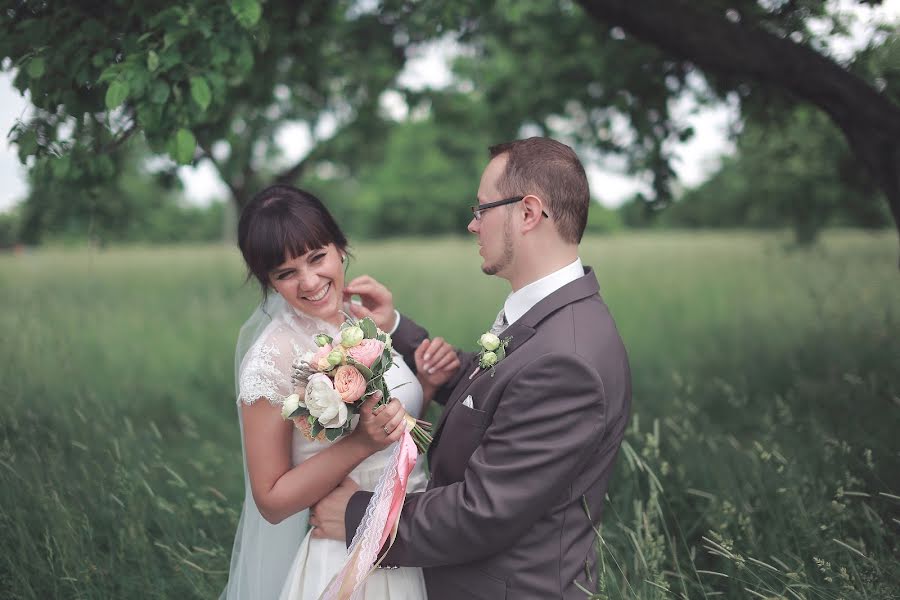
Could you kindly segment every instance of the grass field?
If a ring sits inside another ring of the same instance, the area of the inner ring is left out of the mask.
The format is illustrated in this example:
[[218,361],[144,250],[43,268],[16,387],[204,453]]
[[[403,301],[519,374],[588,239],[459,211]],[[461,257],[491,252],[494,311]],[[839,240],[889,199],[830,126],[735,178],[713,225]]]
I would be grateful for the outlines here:
[[[629,351],[634,375],[634,413],[597,540],[601,568],[593,574],[595,598],[893,598],[900,587],[900,450],[900,288],[895,237],[833,231],[814,250],[789,252],[780,236],[734,232],[727,234],[645,234],[585,240],[581,257],[595,269]],[[44,251],[0,257],[0,598],[215,598],[223,587],[242,494],[241,459],[233,391],[233,349],[237,330],[259,296],[253,285],[244,286],[238,253],[219,247]],[[356,246],[350,275],[368,272],[392,286],[399,309],[466,349],[491,322],[506,293],[505,282],[482,276],[471,239],[411,239]]]

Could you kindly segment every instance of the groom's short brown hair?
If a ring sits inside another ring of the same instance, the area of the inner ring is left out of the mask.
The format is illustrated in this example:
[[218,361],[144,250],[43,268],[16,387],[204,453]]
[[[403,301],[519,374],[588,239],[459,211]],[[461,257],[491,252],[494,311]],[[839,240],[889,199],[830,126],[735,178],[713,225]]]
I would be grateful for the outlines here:
[[542,199],[561,237],[569,243],[579,243],[586,227],[590,197],[588,184],[584,168],[574,151],[568,146],[550,138],[532,137],[491,146],[489,150],[492,159],[501,155],[507,155],[507,162],[504,175],[498,183],[499,191],[506,197],[530,194],[536,195]]

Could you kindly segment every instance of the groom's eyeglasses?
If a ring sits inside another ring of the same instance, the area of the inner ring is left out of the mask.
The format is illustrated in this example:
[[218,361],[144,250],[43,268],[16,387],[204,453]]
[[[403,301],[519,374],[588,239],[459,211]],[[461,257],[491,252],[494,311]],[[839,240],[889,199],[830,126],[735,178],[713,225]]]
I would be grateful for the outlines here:
[[[475,219],[479,222],[482,218],[482,213],[488,209],[504,205],[515,203],[523,200],[527,196],[516,196],[493,202],[472,206],[470,208]],[[542,209],[542,214],[545,218],[549,218],[549,215]]]

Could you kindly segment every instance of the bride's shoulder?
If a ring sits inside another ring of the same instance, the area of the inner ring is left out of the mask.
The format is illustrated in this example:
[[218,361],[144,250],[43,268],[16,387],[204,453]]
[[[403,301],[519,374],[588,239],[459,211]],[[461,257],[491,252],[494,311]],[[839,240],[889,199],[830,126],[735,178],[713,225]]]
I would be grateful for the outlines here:
[[309,350],[314,346],[313,335],[305,331],[297,329],[283,319],[275,319],[264,329],[249,351],[247,356],[270,355],[290,355],[294,356]]

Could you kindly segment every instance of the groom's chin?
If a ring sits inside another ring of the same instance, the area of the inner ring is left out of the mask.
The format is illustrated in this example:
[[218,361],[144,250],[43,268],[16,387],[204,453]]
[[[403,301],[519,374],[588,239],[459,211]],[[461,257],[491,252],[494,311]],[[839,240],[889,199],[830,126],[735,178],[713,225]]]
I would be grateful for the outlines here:
[[496,275],[499,271],[496,265],[491,265],[483,264],[481,267],[482,272],[487,275]]

